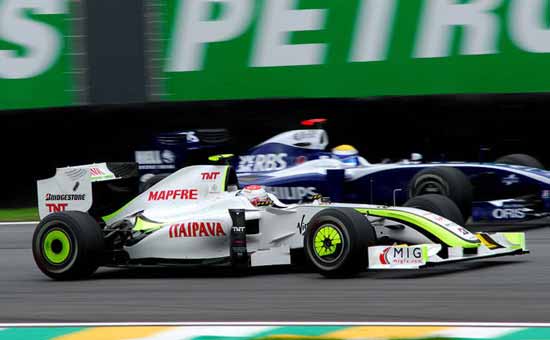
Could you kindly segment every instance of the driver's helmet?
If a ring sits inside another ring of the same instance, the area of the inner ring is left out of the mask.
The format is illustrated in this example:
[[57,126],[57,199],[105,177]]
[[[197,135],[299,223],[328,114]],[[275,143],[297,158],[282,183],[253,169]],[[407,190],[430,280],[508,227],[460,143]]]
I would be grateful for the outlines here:
[[241,195],[247,198],[252,205],[257,206],[268,206],[273,203],[271,199],[266,191],[262,186],[258,185],[248,185],[241,191]]
[[357,166],[360,164],[359,157],[359,153],[357,149],[350,145],[344,144],[345,145],[340,145],[332,149],[332,153],[335,158],[345,163],[353,166]]

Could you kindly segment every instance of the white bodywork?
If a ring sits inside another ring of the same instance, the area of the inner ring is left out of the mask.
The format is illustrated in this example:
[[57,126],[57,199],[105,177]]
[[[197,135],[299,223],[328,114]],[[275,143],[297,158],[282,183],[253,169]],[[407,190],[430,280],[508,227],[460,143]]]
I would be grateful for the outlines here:
[[[441,246],[422,233],[404,223],[364,212],[370,209],[395,213],[407,213],[454,237],[470,242],[479,242],[477,236],[448,220],[423,210],[359,204],[324,203],[319,200],[311,204],[285,205],[272,195],[273,205],[261,207],[254,206],[237,190],[236,183],[229,182],[228,177],[236,177],[229,166],[206,165],[186,167],[169,176],[135,198],[113,214],[103,217],[108,229],[124,223],[132,225],[134,235],[143,237],[137,243],[123,247],[131,260],[148,259],[189,260],[201,260],[227,258],[230,254],[230,235],[234,226],[228,209],[244,209],[247,221],[258,220],[259,233],[248,234],[246,240],[252,266],[290,264],[290,249],[303,249],[304,239],[303,235],[311,218],[321,210],[329,208],[349,208],[361,211],[370,221],[378,238],[388,237],[399,242],[414,245],[405,248],[401,245],[389,246],[374,246],[369,249],[370,268],[416,268],[430,262],[441,262],[449,260],[436,257]],[[58,169],[55,177],[39,182],[39,197],[42,217],[50,213],[41,208],[44,202],[40,198],[47,190],[59,195],[72,193],[76,182],[80,183],[77,192],[88,195],[85,201],[69,205],[70,210],[88,211],[92,203],[91,190],[92,176],[89,169],[93,166]],[[525,250],[524,238],[499,237],[503,246],[495,251],[480,245],[476,257],[491,256]],[[404,249],[399,260],[386,263],[379,256],[388,249],[392,251]],[[464,259],[465,255],[451,248],[449,259]],[[79,175],[70,176],[75,169]],[[423,255],[419,260],[417,256],[419,251]]]

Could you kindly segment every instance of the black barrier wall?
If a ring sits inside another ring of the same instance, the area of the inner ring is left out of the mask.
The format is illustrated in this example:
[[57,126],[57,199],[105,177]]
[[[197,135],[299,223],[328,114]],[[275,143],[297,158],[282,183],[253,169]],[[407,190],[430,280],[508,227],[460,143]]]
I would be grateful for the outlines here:
[[146,89],[144,27],[144,5],[143,0],[124,1],[124,6],[120,1],[104,0],[85,1],[85,8],[87,15],[87,32],[86,39],[89,76],[89,103],[97,105],[127,103],[142,103],[146,101]]
[[299,120],[315,117],[324,117],[329,119],[327,126],[331,146],[347,143],[355,145],[369,161],[376,162],[386,158],[399,159],[408,157],[411,152],[420,152],[429,160],[479,160],[479,146],[492,148],[485,157],[489,162],[505,154],[519,152],[532,154],[550,166],[550,156],[547,151],[550,120],[547,109],[550,105],[550,95],[503,95],[499,96],[447,96],[384,98],[365,100],[296,100],[181,103],[69,108],[28,111],[6,112],[0,119],[4,128],[0,136],[3,164],[1,168],[2,188],[0,206],[18,206],[35,204],[35,180],[53,175],[55,167],[106,161],[132,161],[134,149],[147,143],[155,133],[190,128],[228,128],[233,136],[233,143],[224,151],[238,153],[280,132],[299,127]]

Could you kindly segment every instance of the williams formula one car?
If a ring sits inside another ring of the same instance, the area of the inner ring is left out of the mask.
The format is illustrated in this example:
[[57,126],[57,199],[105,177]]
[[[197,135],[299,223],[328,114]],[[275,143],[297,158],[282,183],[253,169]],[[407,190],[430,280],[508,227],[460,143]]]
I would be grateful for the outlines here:
[[[414,153],[410,159],[392,163],[371,164],[350,145],[341,145],[327,152],[328,134],[319,125],[323,119],[304,121],[305,128],[281,133],[250,149],[232,161],[242,185],[257,184],[262,185],[285,203],[296,203],[308,199],[317,194],[330,197],[336,201],[392,205],[402,205],[412,197],[430,193],[442,194],[452,199],[460,208],[462,217],[454,221],[462,225],[471,216],[468,225],[517,225],[521,222],[548,224],[550,212],[550,172],[542,169],[541,163],[528,155],[516,154],[502,157],[493,163],[457,162],[422,162],[422,156]],[[207,137],[204,141],[194,132],[181,132],[179,142],[165,143],[166,136],[159,137],[155,144],[156,152],[173,154],[172,161],[187,153],[181,151],[212,146]],[[157,168],[155,177],[138,156],[143,179],[152,184],[165,177],[167,172]],[[191,133],[193,140],[188,139]]]
[[[308,204],[286,205],[259,186],[250,186],[240,189],[236,173],[231,166],[210,165],[185,167],[129,200],[138,171],[131,164],[101,164],[56,169],[56,176],[38,182],[39,211],[41,218],[33,237],[33,254],[38,267],[53,279],[74,279],[88,277],[100,266],[230,265],[237,271],[245,272],[251,267],[293,264],[293,255],[301,253],[325,276],[350,276],[367,269],[415,269],[429,265],[507,255],[523,254],[527,252],[523,233],[473,233],[439,215],[418,208],[335,203],[320,198]],[[428,195],[412,205],[424,205],[450,216],[458,210],[453,202],[441,195]]]

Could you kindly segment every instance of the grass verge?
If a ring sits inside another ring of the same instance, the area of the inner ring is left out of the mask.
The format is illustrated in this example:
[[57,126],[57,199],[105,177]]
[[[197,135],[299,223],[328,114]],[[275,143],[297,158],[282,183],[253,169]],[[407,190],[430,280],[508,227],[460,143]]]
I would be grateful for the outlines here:
[[0,209],[0,222],[10,222],[31,221],[39,221],[38,208],[14,208],[12,209]]

